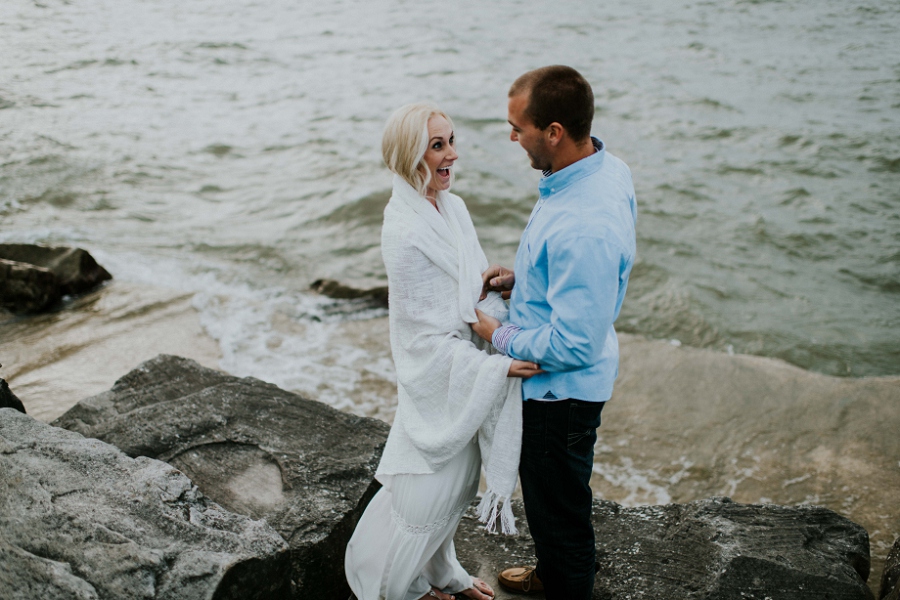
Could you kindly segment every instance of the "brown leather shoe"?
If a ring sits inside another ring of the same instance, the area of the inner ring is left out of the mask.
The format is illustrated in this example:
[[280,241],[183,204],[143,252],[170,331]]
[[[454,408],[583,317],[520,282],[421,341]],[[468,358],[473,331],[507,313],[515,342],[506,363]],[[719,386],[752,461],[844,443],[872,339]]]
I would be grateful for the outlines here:
[[545,588],[537,575],[533,566],[525,567],[514,567],[503,570],[498,577],[499,583],[509,591],[527,594],[531,593],[542,592]]

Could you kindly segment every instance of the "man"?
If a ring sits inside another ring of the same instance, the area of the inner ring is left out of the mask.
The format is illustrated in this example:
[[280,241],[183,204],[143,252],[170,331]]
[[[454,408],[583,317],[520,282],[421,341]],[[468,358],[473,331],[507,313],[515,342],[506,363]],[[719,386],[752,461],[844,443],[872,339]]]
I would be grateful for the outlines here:
[[501,584],[514,591],[545,591],[547,600],[586,600],[591,597],[596,569],[595,546],[591,515],[592,493],[589,485],[593,464],[593,449],[602,409],[611,396],[618,369],[618,344],[613,324],[620,311],[635,255],[636,202],[630,171],[622,161],[606,152],[603,142],[589,135],[595,106],[591,86],[575,69],[562,66],[550,66],[526,73],[516,80],[509,91],[508,119],[512,129],[510,139],[524,147],[533,168],[544,171],[539,186],[540,196],[520,241],[513,271],[495,265],[483,274],[486,290],[511,291],[509,323],[504,325],[481,312],[473,330],[508,356],[537,363],[544,372],[523,381],[523,433],[520,475],[527,520],[535,545],[537,566],[508,569],[499,575]]

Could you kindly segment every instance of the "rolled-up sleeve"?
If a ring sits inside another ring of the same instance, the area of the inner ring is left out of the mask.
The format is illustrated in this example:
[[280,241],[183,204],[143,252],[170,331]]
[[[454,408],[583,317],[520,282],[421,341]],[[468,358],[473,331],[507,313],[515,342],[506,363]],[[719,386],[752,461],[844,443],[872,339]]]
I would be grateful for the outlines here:
[[511,324],[507,324],[496,329],[492,335],[492,345],[499,351],[504,354],[509,354],[509,348],[508,348],[511,337],[517,332],[522,330],[518,327]]
[[535,362],[548,372],[576,370],[590,366],[598,362],[615,318],[619,288],[621,253],[614,245],[598,237],[583,236],[570,238],[557,236],[547,242],[547,302],[550,312],[549,322],[535,328],[504,332],[506,353],[513,358]]

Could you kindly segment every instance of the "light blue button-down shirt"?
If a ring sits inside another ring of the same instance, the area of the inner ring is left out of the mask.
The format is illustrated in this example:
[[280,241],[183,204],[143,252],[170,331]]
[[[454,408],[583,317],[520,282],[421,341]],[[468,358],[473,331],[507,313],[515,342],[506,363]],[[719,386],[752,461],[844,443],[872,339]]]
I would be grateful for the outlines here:
[[636,201],[630,170],[624,162],[607,152],[601,142],[594,137],[595,153],[541,180],[539,186],[540,196],[522,236],[515,260],[515,285],[511,294],[509,323],[495,331],[493,341],[495,346],[513,358],[536,362],[547,372],[523,381],[524,399],[576,399],[588,401],[605,401],[610,398],[618,371],[618,343],[613,323],[619,315],[635,256]]

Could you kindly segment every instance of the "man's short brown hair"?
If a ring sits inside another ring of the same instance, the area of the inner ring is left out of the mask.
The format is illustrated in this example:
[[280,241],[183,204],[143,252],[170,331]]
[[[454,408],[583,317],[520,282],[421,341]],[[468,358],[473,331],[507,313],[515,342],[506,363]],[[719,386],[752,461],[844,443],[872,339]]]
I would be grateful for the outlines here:
[[568,66],[554,65],[530,71],[519,77],[512,85],[509,91],[509,97],[530,93],[529,104],[525,112],[535,126],[542,130],[547,128],[552,122],[557,122],[564,127],[574,141],[579,142],[586,140],[590,135],[592,121],[594,113],[594,98],[590,84],[574,69]]

